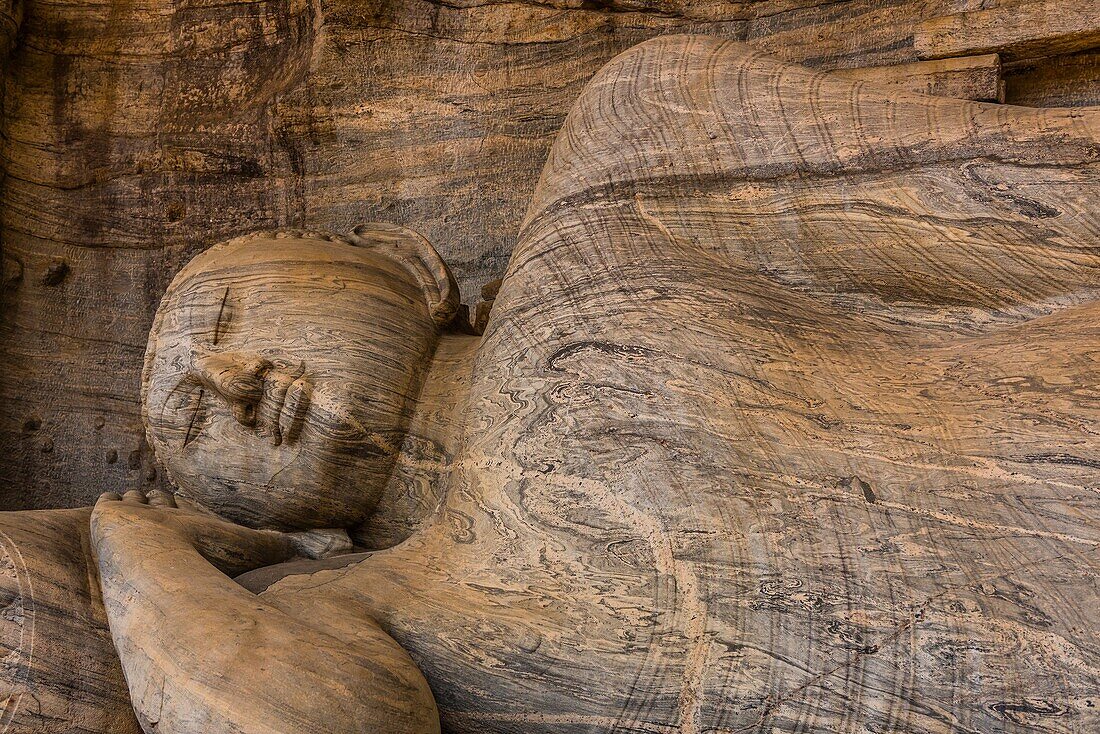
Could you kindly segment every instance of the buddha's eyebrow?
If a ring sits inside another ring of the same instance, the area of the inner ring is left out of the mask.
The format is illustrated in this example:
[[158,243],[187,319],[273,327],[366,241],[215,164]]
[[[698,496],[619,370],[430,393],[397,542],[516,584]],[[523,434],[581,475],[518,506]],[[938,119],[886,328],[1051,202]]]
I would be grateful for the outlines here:
[[217,345],[221,335],[223,322],[228,320],[230,314],[226,310],[230,287],[226,286],[219,308],[217,318],[214,327],[213,344]]

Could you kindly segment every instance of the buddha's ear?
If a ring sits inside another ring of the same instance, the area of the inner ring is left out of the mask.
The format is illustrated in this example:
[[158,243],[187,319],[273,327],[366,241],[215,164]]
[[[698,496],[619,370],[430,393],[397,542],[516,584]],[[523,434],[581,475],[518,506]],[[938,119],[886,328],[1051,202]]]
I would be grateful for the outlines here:
[[458,310],[460,302],[459,289],[450,270],[430,243],[420,235],[410,229],[385,223],[367,223],[356,227],[349,238],[353,245],[372,249],[403,265],[417,281],[424,295],[432,319],[438,328],[443,328],[453,319]]

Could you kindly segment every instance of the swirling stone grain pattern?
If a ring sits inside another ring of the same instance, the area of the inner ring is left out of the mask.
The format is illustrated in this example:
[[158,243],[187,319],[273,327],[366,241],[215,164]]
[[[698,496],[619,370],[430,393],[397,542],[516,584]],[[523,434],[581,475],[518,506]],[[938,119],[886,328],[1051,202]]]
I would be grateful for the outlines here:
[[126,694],[122,670],[115,656],[89,550],[89,509],[0,513],[0,734],[65,731],[74,734],[141,734]]
[[440,518],[407,542],[350,567],[289,576],[264,592],[277,600],[323,589],[317,615],[364,606],[415,658],[432,687],[446,732],[1092,732],[1100,729],[1098,418],[1098,318],[1100,111],[1026,109],[892,93],[773,60],[736,43],[682,35],[650,41],[616,58],[587,86],[553,147],[475,361],[462,438]]

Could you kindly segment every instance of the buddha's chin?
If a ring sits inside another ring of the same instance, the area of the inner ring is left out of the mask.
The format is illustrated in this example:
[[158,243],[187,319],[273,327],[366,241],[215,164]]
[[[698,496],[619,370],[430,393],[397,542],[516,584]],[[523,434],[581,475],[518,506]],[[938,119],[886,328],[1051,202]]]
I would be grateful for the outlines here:
[[306,428],[294,444],[273,445],[262,436],[253,434],[226,422],[201,433],[193,442],[165,457],[169,475],[182,497],[193,501],[229,520],[248,527],[281,530],[303,530],[317,528],[347,528],[362,522],[369,516],[388,482],[395,459],[394,452],[360,442],[350,445]]
[[378,492],[364,487],[357,487],[347,480],[332,486],[312,486],[306,481],[295,482],[296,475],[274,484],[259,485],[237,480],[215,485],[208,481],[180,487],[179,496],[194,502],[228,520],[250,528],[284,531],[296,531],[325,528],[346,528],[359,524],[368,517],[377,501]]

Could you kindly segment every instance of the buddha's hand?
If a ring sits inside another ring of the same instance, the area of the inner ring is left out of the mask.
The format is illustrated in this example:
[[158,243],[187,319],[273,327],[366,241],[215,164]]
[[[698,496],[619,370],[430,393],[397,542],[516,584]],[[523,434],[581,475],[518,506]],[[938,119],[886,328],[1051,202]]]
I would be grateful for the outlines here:
[[155,491],[148,494],[133,490],[121,496],[112,492],[101,495],[93,511],[91,522],[93,543],[102,555],[118,558],[146,556],[154,547],[164,549],[181,546],[192,547],[214,566],[229,576],[301,556],[316,557],[341,546],[339,542],[321,532],[291,534],[268,530],[254,530],[227,521],[167,492]]
[[300,552],[301,539],[292,534],[240,527],[161,492],[101,496],[92,514],[92,545],[97,557],[104,608],[137,718],[146,734],[279,734],[384,732],[388,734],[439,734],[439,719],[429,686],[411,658],[369,615],[360,615],[355,626],[339,626],[317,613],[310,598],[300,605],[281,605],[238,584],[226,576],[285,560]]

